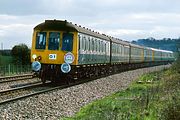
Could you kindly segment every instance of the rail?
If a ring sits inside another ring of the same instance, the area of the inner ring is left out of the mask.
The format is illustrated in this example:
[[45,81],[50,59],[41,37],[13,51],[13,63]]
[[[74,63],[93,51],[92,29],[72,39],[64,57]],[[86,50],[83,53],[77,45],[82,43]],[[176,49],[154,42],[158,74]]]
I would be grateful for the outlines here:
[[11,76],[0,77],[0,83],[10,82],[22,80],[29,79],[33,78],[33,74],[25,74],[21,75],[17,75]]

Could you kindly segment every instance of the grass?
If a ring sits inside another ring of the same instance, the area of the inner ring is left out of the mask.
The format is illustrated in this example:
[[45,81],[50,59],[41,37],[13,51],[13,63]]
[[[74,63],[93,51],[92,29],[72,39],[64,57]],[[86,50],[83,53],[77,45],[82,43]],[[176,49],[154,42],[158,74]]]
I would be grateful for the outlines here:
[[6,65],[11,64],[13,60],[12,56],[4,56],[0,55],[0,67],[2,65]]
[[31,72],[31,66],[29,65],[14,65],[13,62],[13,57],[11,56],[4,56],[0,55],[0,76],[4,76],[9,75],[19,74],[27,72]]
[[175,66],[173,65],[170,69],[157,72],[153,72],[142,76],[130,85],[129,88],[123,91],[120,91],[112,95],[96,101],[89,104],[83,107],[75,116],[67,118],[62,118],[65,120],[155,120],[159,119],[168,120],[179,120],[180,118],[180,73],[177,71],[180,67],[176,65]]

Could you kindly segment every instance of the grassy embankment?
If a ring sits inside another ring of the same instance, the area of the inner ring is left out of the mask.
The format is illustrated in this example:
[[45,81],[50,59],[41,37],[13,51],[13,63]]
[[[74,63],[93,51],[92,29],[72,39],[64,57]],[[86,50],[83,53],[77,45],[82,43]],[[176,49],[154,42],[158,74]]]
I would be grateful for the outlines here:
[[175,63],[170,69],[157,72],[150,73],[142,76],[137,80],[130,85],[129,88],[123,91],[120,91],[110,96],[103,98],[105,99],[98,100],[89,104],[81,109],[74,117],[68,118],[63,118],[66,120],[155,120],[159,119],[168,120],[180,120],[180,65],[180,61],[179,63]]

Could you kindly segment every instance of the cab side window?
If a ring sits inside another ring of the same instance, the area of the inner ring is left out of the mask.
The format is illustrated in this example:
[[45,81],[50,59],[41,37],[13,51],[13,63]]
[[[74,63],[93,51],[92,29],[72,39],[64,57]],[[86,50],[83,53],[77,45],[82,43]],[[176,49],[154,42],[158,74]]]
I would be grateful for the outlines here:
[[71,33],[63,33],[62,47],[62,50],[67,51],[72,51],[73,47],[73,34]]

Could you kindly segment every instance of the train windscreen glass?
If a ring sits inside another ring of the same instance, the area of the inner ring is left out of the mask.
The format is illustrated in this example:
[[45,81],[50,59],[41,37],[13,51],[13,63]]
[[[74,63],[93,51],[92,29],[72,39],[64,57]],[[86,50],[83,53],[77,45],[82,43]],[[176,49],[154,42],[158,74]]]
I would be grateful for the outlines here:
[[49,40],[48,45],[48,49],[51,50],[59,50],[60,37],[60,33],[58,32],[50,32],[49,34],[49,38],[48,42]]
[[35,49],[45,49],[46,45],[46,32],[38,32],[36,35],[36,44]]
[[63,37],[62,46],[62,50],[67,51],[72,51],[73,45],[73,34],[71,33],[63,33]]

